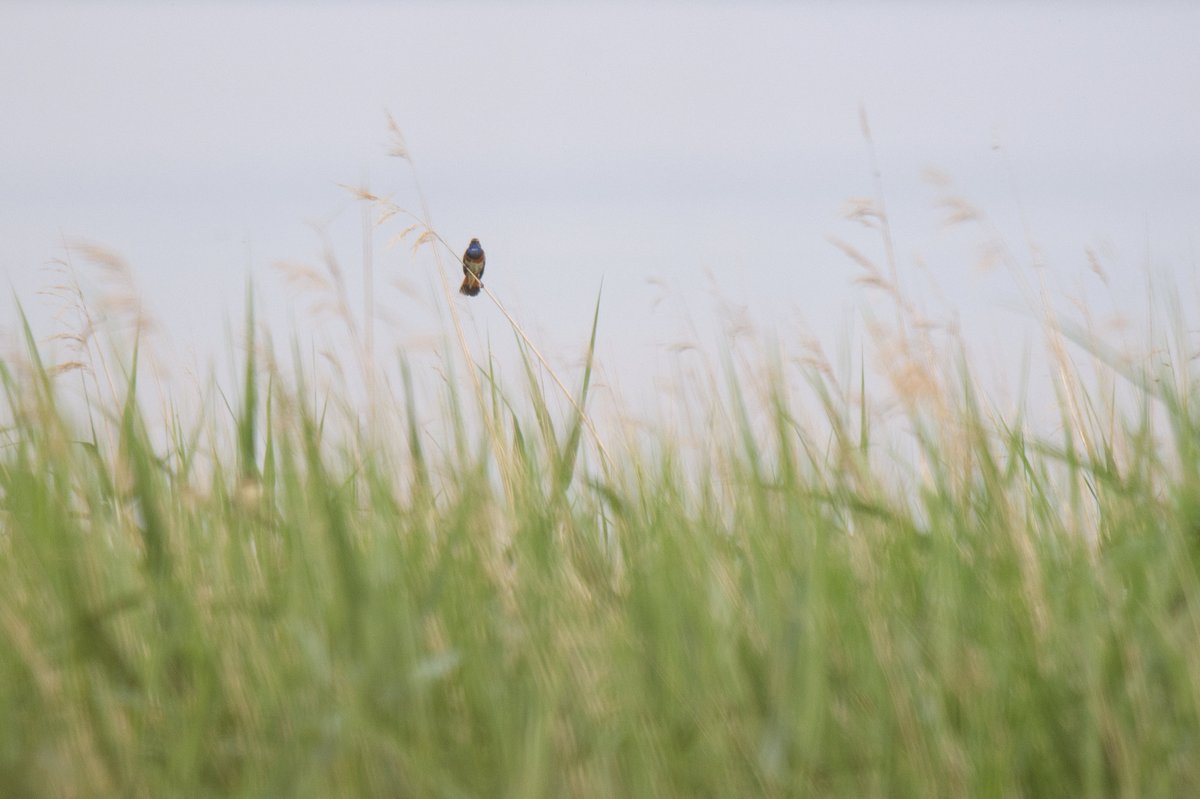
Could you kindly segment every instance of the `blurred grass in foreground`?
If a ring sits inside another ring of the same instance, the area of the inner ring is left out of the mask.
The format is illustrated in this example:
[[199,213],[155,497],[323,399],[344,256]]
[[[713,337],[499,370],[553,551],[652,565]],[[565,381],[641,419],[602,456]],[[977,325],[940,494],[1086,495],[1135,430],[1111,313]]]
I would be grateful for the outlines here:
[[[1200,786],[1200,579],[1200,439],[1195,376],[1180,358],[1147,375],[1109,361],[1142,393],[1121,421],[1076,380],[1060,387],[1064,435],[1040,440],[982,403],[965,363],[927,370],[909,385],[907,415],[916,453],[911,478],[885,477],[866,402],[856,409],[825,369],[806,372],[828,435],[815,441],[784,379],[768,368],[749,392],[741,377],[701,399],[714,409],[700,456],[658,436],[651,447],[594,446],[579,410],[557,414],[527,357],[525,391],[513,393],[487,368],[474,398],[445,393],[446,434],[435,443],[416,421],[412,371],[403,370],[404,393],[362,421],[304,385],[258,365],[251,317],[243,384],[229,414],[150,422],[137,400],[136,350],[108,403],[90,394],[87,414],[68,413],[27,329],[28,356],[0,363],[6,427],[0,436],[0,794],[7,796],[563,797],[698,796],[1182,796]],[[586,409],[592,350],[572,406]]]

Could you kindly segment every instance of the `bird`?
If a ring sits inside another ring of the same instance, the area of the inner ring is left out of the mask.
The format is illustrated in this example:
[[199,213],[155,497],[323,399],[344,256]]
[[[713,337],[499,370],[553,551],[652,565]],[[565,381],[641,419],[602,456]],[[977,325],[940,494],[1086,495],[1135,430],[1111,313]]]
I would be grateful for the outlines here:
[[468,247],[463,256],[463,265],[464,279],[460,288],[460,293],[469,296],[477,296],[482,288],[481,278],[485,268],[485,255],[478,238],[472,238]]

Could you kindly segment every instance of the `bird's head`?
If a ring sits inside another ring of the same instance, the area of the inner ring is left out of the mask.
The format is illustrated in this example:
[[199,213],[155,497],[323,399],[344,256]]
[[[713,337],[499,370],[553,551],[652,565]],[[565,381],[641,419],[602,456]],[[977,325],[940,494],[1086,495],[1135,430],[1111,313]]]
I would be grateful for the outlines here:
[[467,251],[474,257],[482,253],[483,251],[478,238],[472,238]]

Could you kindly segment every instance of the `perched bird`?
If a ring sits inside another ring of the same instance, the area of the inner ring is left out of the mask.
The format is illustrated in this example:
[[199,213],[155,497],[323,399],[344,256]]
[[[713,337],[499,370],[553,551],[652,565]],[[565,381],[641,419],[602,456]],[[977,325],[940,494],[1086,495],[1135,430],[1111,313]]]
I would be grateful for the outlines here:
[[481,280],[485,267],[485,254],[477,238],[473,238],[463,256],[463,271],[465,276],[460,289],[461,295],[474,296],[478,295],[482,286]]

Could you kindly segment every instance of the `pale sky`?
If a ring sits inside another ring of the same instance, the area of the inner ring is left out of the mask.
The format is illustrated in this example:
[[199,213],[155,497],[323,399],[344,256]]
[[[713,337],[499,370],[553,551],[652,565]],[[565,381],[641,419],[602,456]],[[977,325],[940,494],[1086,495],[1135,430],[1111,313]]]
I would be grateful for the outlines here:
[[[1025,261],[1034,243],[1056,296],[1083,296],[1099,315],[1143,312],[1147,274],[1166,275],[1193,290],[1200,247],[1200,6],[1195,4],[813,3],[575,4],[8,3],[0,8],[0,269],[47,335],[55,326],[37,291],[48,280],[43,264],[63,255],[63,239],[101,243],[129,261],[145,298],[181,350],[200,361],[226,347],[226,320],[240,318],[245,275],[253,274],[278,330],[305,313],[271,271],[279,259],[319,264],[324,229],[352,282],[358,281],[362,246],[360,211],[339,184],[363,183],[416,211],[418,203],[407,164],[387,156],[387,112],[403,130],[436,227],[459,251],[476,235],[489,253],[486,282],[548,353],[568,361],[582,350],[598,289],[604,283],[599,352],[611,376],[642,385],[668,366],[674,345],[697,333],[717,341],[731,305],[786,345],[807,328],[835,344],[864,300],[856,266],[826,240],[833,234],[880,258],[879,238],[842,218],[848,199],[874,191],[858,111],[869,115],[904,283],[932,307],[956,313],[982,348],[1007,346],[1010,359],[1026,339],[1020,294],[1006,274],[976,269],[982,234],[973,227],[945,229],[936,189],[921,176],[932,166],[947,175]],[[389,224],[374,236],[378,304],[398,318],[399,335],[416,340],[441,332],[430,257],[384,244],[401,226]],[[456,298],[474,340],[508,350],[513,336],[496,308]],[[1100,255],[1110,283],[1089,282],[1087,247]],[[0,310],[0,331],[12,332],[16,316],[8,302]],[[390,286],[397,278],[417,288],[418,302]]]

